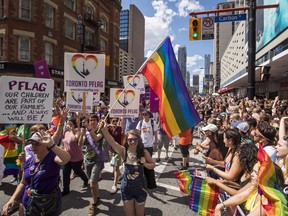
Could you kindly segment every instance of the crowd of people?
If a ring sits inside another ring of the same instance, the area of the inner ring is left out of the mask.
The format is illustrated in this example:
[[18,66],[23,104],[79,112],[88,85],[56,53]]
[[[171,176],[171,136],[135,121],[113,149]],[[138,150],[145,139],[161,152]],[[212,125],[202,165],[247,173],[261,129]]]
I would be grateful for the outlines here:
[[[100,197],[99,183],[105,162],[109,161],[113,169],[113,183],[111,183],[111,195],[120,190],[126,216],[144,215],[148,191],[157,188],[154,169],[161,160],[169,161],[169,146],[174,139],[179,139],[179,146],[175,144],[175,151],[179,148],[182,155],[181,162],[175,169],[186,170],[190,168],[189,161],[191,154],[201,154],[205,163],[207,173],[206,182],[219,187],[225,196],[225,200],[216,206],[215,215],[220,215],[224,207],[228,215],[237,215],[236,205],[240,205],[246,214],[257,215],[261,207],[260,198],[257,193],[259,161],[257,157],[258,149],[262,147],[272,161],[275,168],[277,180],[277,189],[287,197],[288,173],[288,101],[278,99],[256,99],[238,98],[231,95],[212,96],[208,95],[202,97],[195,95],[191,98],[202,120],[200,124],[180,133],[178,138],[170,139],[164,131],[157,114],[149,112],[149,104],[140,104],[138,118],[121,118],[109,117],[109,108],[107,102],[101,101],[94,114],[78,113],[73,113],[64,106],[65,99],[58,98],[55,102],[51,124],[17,125],[11,131],[11,125],[2,125],[2,129],[8,131],[9,139],[14,149],[18,149],[18,174],[13,174],[13,180],[18,180],[18,185],[14,193],[9,200],[3,207],[3,214],[7,215],[10,210],[17,206],[21,215],[61,215],[61,200],[63,196],[69,195],[71,176],[79,176],[83,182],[83,188],[91,188],[91,203],[89,207],[88,216],[96,215]],[[0,187],[3,175],[7,176],[4,171],[5,160],[4,155],[5,151],[0,138]],[[193,134],[198,131],[202,141],[193,145]],[[163,146],[165,153],[165,158],[160,157]],[[156,160],[151,159],[154,151],[156,155]],[[117,189],[117,184],[121,179],[121,187]],[[123,172],[119,169],[123,164]],[[62,175],[59,174],[62,167]]]

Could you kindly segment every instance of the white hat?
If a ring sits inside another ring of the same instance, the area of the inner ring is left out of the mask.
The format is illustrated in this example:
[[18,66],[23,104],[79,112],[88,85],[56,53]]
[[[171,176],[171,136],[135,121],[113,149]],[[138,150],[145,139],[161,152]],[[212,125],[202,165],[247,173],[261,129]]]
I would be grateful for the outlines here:
[[237,125],[238,130],[244,133],[247,133],[249,129],[249,124],[246,122],[241,122],[241,123]]
[[217,126],[213,124],[209,124],[201,129],[204,131],[210,131],[214,133],[218,130]]
[[31,138],[30,138],[26,141],[34,141],[39,142],[41,138],[35,133],[34,133]]

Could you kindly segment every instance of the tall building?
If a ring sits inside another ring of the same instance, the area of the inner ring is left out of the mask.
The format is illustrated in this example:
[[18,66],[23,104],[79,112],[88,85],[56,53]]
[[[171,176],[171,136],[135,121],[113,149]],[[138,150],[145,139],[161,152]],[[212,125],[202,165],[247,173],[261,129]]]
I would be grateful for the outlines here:
[[184,81],[187,86],[187,80],[186,76],[187,70],[187,53],[186,46],[180,46],[178,50],[178,62],[181,73]]
[[[237,26],[238,26],[239,22],[226,22],[222,23],[215,23],[215,29],[214,36],[215,34],[214,43],[214,61],[213,74],[215,75],[215,79],[214,84],[216,92],[220,88],[221,76],[221,59],[234,33]],[[227,9],[237,7],[235,6],[240,7],[244,6],[245,2],[246,1],[240,0],[229,0],[229,1],[217,4],[217,9]],[[240,13],[238,12],[225,12],[227,13],[215,14],[218,16],[227,15],[236,13]]]
[[189,89],[191,85],[190,82],[190,73],[191,72],[187,71],[186,76],[186,85],[188,89]]
[[[120,16],[120,48],[126,52],[132,57],[134,58],[135,70],[134,74],[142,65],[144,61],[144,56],[145,34],[145,20],[143,15],[140,11],[135,5],[131,4],[129,8],[129,10],[122,10]],[[120,64],[125,64],[125,62],[120,62]]]
[[198,75],[193,75],[193,82],[192,83],[194,84],[192,85],[195,92],[199,92],[199,75],[197,74]]
[[204,57],[204,75],[206,76],[210,74],[210,63],[211,61],[210,54],[205,54]]
[[64,52],[80,52],[105,53],[107,57],[105,72],[106,81],[114,80],[117,86],[119,62],[119,39],[121,0],[108,0],[104,1],[98,0],[77,1],[73,0],[58,1],[54,0],[40,0],[36,1],[28,0],[23,0],[19,1],[0,1],[0,53],[1,65],[0,74],[3,75],[32,77],[34,74],[34,68],[33,63],[39,60],[45,59],[48,65],[51,76],[55,81],[56,94],[60,94],[63,89],[64,65]]
[[134,58],[128,53],[120,48],[119,51],[120,51],[119,56],[119,81],[122,82],[123,82],[123,76],[132,75],[135,73],[135,67]]

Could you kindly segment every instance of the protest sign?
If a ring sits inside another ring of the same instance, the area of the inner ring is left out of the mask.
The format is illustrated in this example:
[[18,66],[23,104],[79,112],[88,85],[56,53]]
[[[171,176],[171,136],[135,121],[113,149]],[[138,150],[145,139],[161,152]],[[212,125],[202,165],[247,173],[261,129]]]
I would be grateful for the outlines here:
[[93,92],[95,91],[104,92],[105,88],[105,54],[96,54],[74,53],[65,53],[64,60],[64,92],[77,92],[75,91],[83,92]]
[[138,90],[127,90],[121,89],[114,88],[110,89],[110,105],[115,105],[111,108],[109,116],[112,117],[138,117],[139,115],[139,105],[140,91]]
[[93,92],[87,92],[83,94],[83,92],[67,92],[66,105],[66,107],[70,109],[71,112],[83,112],[83,101],[84,101],[83,97],[85,94],[86,100],[86,112],[88,113],[92,113],[93,108],[92,104],[93,98]]
[[100,101],[100,92],[96,91],[94,92],[93,93],[93,104],[94,106],[98,106]]
[[38,78],[48,78],[48,79],[50,78],[50,74],[46,60],[44,60],[46,59],[35,62],[34,63],[35,77]]
[[145,94],[145,90],[144,83],[143,75],[141,74],[139,74],[134,76],[134,75],[123,76],[123,80],[124,88],[127,90],[131,90],[129,89],[135,90],[139,90],[140,92],[140,94]]
[[52,116],[53,97],[54,87],[54,80],[50,79],[30,78],[24,77],[2,76],[0,79],[0,101],[3,101],[0,104],[0,123],[30,123],[32,124],[37,123],[50,123]]

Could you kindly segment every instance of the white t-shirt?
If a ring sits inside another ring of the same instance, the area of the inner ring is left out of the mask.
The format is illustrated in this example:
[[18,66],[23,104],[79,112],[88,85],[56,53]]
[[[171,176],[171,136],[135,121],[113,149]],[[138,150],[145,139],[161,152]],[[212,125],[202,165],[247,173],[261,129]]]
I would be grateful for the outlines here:
[[270,157],[272,161],[272,162],[276,162],[277,157],[276,154],[277,152],[274,146],[268,145],[269,146],[264,146],[263,148],[265,151]]
[[142,122],[142,126],[140,129],[141,121],[138,122],[136,129],[138,129],[141,133],[141,137],[145,148],[152,147],[153,147],[154,141],[155,139],[154,132],[158,130],[158,127],[156,122],[154,120],[153,123],[154,131],[152,131],[151,119],[150,118],[148,122],[147,123],[144,119]]

